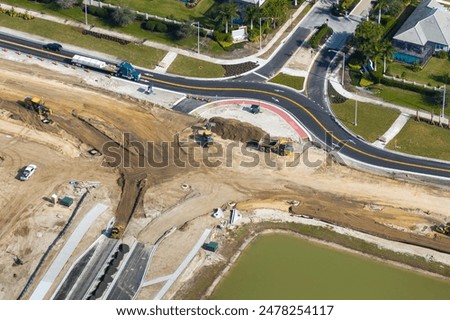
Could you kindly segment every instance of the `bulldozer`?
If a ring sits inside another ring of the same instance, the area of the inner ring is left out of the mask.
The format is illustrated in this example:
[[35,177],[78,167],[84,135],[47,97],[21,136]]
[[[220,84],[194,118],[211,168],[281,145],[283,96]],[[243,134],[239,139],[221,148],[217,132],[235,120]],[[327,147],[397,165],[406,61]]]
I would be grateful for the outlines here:
[[114,239],[120,239],[122,237],[123,233],[123,232],[125,228],[122,224],[116,224],[112,227],[111,232],[111,237]]
[[38,115],[43,117],[43,120],[50,120],[49,117],[52,113],[52,109],[45,106],[45,102],[41,99],[37,97],[26,97],[24,100],[25,107],[30,110],[32,110],[38,113]]
[[293,141],[289,138],[271,138],[270,136],[266,136],[261,139],[258,144],[258,149],[263,152],[272,152],[277,154],[281,156],[289,156],[293,154],[294,150],[293,145]]

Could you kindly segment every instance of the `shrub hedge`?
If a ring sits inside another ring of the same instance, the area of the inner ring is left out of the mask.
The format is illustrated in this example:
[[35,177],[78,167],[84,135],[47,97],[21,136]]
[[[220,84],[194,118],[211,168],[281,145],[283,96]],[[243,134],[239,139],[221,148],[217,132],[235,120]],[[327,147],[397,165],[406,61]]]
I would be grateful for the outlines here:
[[404,82],[382,77],[380,82],[385,85],[388,86],[396,87],[402,89],[411,91],[419,93],[428,96],[433,96],[435,93],[435,91],[430,89],[419,86],[409,83]]
[[314,35],[310,38],[309,43],[312,48],[316,48],[321,44],[324,42],[324,38],[327,36],[330,36],[333,32],[333,31],[325,22]]

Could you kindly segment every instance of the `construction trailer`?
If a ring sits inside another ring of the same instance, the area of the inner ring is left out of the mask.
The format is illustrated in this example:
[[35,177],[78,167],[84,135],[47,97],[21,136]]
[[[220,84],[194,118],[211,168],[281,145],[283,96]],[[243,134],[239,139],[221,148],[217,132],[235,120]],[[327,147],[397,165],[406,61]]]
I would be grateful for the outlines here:
[[216,252],[218,250],[219,244],[216,242],[210,241],[212,242],[206,243],[203,245],[203,249],[208,250],[206,251]]
[[73,204],[74,200],[73,198],[66,196],[60,200],[59,203],[64,206],[69,207]]
[[109,64],[104,61],[84,56],[78,55],[73,55],[71,62],[72,64],[81,67],[87,67],[100,70],[106,71],[112,74],[112,75],[124,78],[131,80],[138,81],[140,80],[141,75],[135,68],[132,64],[126,61],[121,62],[117,65],[113,65]]

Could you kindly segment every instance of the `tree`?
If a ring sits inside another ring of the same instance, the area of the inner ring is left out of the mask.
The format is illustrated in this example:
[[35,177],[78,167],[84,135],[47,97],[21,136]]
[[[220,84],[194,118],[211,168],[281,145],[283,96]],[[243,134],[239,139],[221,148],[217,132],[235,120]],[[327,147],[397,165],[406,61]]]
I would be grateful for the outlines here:
[[383,28],[381,25],[371,21],[364,21],[358,25],[355,31],[354,37],[353,41],[355,46],[358,50],[362,52],[366,59],[366,60],[375,57],[379,56],[384,50],[388,48],[386,41],[382,41],[383,33]]
[[69,9],[75,6],[78,2],[77,0],[56,0],[56,4],[63,9]]
[[111,12],[110,18],[112,23],[115,25],[120,26],[125,26],[133,22],[136,16],[135,12],[134,12],[128,8],[124,7],[115,7]]
[[193,34],[194,32],[194,28],[190,25],[186,23],[181,25],[176,29],[175,33],[175,37],[178,39],[182,39],[187,37],[188,36]]
[[271,18],[272,26],[272,28],[274,28],[285,21],[287,16],[286,12],[287,13],[289,9],[290,5],[290,1],[288,0],[269,0],[263,10],[263,15]]
[[232,26],[232,22],[233,18],[238,17],[238,5],[234,3],[234,0],[231,0],[227,3],[223,3],[219,6],[218,15],[218,19],[221,23],[225,23],[225,33],[228,33],[228,22],[230,21]]
[[245,23],[250,22],[250,29],[253,30],[253,23],[254,19],[259,19],[257,18],[261,17],[261,8],[255,5],[248,5],[245,10],[245,16],[244,21],[247,22]]

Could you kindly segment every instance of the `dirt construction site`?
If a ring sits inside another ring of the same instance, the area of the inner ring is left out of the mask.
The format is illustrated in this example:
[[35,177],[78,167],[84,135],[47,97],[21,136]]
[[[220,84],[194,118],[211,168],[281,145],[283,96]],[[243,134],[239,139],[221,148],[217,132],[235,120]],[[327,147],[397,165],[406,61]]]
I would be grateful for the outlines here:
[[[218,221],[210,216],[214,209],[233,203],[250,223],[258,223],[257,210],[270,209],[277,213],[276,220],[291,219],[293,214],[304,215],[382,238],[426,248],[441,255],[440,262],[450,265],[450,237],[432,232],[432,226],[450,221],[450,190],[444,187],[420,185],[371,175],[331,163],[323,150],[311,148],[294,156],[300,159],[292,166],[284,156],[254,152],[252,160],[259,154],[261,161],[250,162],[240,141],[258,137],[264,129],[230,120],[230,127],[216,129],[214,145],[209,148],[201,148],[195,140],[194,129],[205,124],[205,119],[169,110],[168,106],[180,98],[174,95],[172,103],[152,101],[114,90],[114,85],[101,85],[112,80],[103,75],[89,75],[89,81],[81,74],[60,73],[36,64],[1,59],[0,100],[0,270],[0,299],[28,299],[73,230],[87,212],[97,203],[105,204],[108,209],[95,220],[70,257],[53,285],[55,289],[73,263],[104,231],[111,219],[125,226],[123,242],[133,239],[152,246],[166,231],[176,228],[152,254],[152,259],[145,276],[146,281],[174,273],[205,230],[215,228]],[[169,299],[177,296],[177,292],[208,263],[204,252],[200,250],[198,255],[162,298]],[[52,110],[52,123],[44,124],[36,113],[23,107],[23,99],[28,96],[41,97]],[[159,284],[142,287],[135,299],[153,299],[163,286]],[[38,166],[36,172],[27,182],[18,179],[23,168],[32,163]],[[54,193],[61,199],[66,196],[75,199],[70,209],[52,201]],[[84,192],[86,196],[71,224],[66,224]],[[218,134],[228,132],[224,139]],[[54,243],[64,228],[64,234]],[[117,80],[117,87],[125,81]],[[298,206],[292,209],[293,200]],[[28,283],[29,290],[22,292]],[[277,126],[275,119],[270,125]],[[29,283],[31,275],[35,280]]]

